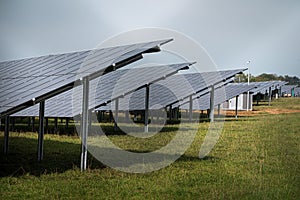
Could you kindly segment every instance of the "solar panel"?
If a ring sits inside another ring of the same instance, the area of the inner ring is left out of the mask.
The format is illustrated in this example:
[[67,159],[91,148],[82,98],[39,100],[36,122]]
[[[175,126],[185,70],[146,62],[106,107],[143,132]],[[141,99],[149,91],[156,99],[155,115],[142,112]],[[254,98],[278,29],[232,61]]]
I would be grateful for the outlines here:
[[[258,93],[265,93],[268,92],[266,93],[270,92],[268,91],[271,86],[272,91],[273,90],[279,87],[280,87],[285,84],[287,83],[283,81],[266,81],[264,82],[251,82],[248,84],[253,85],[254,85],[257,87],[251,90],[251,91],[254,95]],[[248,83],[243,83],[243,84],[247,84]]]
[[[193,96],[193,99],[199,98],[205,95],[211,91],[211,90],[210,86],[209,88],[207,88],[204,90]],[[217,88],[219,88],[223,86],[228,84],[229,83],[233,82],[235,80],[229,79],[227,80],[215,85],[214,87]],[[185,104],[183,103],[187,101],[184,101],[176,104],[174,104],[174,107],[176,107],[180,105]]]
[[[181,74],[175,75],[165,80],[160,81],[150,86],[150,106],[149,104],[150,109],[159,109],[171,105],[175,105],[177,103],[186,99],[191,95],[195,95],[204,91],[208,88],[213,85],[218,85],[226,83],[226,79],[227,80],[233,77],[238,73],[240,73],[246,69],[239,69],[235,70],[230,70],[210,72],[194,73]],[[145,110],[145,98],[144,100],[145,88],[135,92],[131,95],[126,97],[119,100],[119,110]],[[98,110],[110,110],[112,106],[108,105],[99,108]]]
[[0,62],[0,91],[1,95],[0,100],[0,116],[11,114],[39,102],[40,101],[49,98],[72,88],[75,81],[82,77],[88,77],[93,78],[102,74],[106,71],[121,67],[124,65],[142,58],[142,54],[152,52],[158,51],[160,46],[172,40],[170,39],[143,43],[100,49],[55,55],[44,56],[13,61]]
[[[246,92],[256,87],[254,85],[250,85],[237,83],[230,83],[222,87],[224,87],[225,88],[220,87],[215,90],[214,102],[214,106],[216,106],[228,100]],[[193,100],[193,109],[196,110],[206,110],[210,108],[210,95],[209,91],[205,91],[207,92],[200,95],[197,98]],[[184,101],[180,106],[181,109],[189,109],[189,101]]]
[[[283,81],[265,81],[263,82],[250,82],[249,84],[252,85],[256,87],[252,89],[251,90],[251,91],[254,95],[258,93],[265,93],[267,90],[267,93],[270,87],[271,87],[272,91],[273,90],[280,87],[285,84],[287,83]],[[242,85],[248,85],[248,84],[247,82],[242,82],[238,84]]]
[[300,95],[300,87],[296,87],[295,90],[295,96],[299,97]]
[[285,85],[281,87],[281,93],[286,94],[291,94],[292,89],[294,89],[298,86],[296,85]]
[[[90,82],[89,108],[91,109],[110,102],[117,98],[122,98],[130,93],[143,87],[147,84],[151,84],[160,80],[167,78],[181,70],[186,69],[193,63],[182,63],[180,64],[164,65],[130,69],[121,69],[104,75],[95,79]],[[72,117],[81,113],[82,95],[82,86],[79,86],[49,99],[46,102],[45,117]],[[38,105],[35,105],[12,115],[14,116],[38,116]],[[145,92],[143,97],[145,97]]]

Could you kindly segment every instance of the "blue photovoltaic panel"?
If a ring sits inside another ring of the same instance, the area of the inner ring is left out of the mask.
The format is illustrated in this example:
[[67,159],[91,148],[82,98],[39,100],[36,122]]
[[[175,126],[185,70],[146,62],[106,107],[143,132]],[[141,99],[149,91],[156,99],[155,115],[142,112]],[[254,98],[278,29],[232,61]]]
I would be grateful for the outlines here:
[[[256,85],[251,85],[236,83],[230,83],[226,85],[215,90],[214,101],[214,106],[216,106],[226,101],[239,95],[247,92],[256,87],[254,86]],[[210,91],[207,91],[206,93],[199,96],[195,99],[193,101],[193,109],[196,110],[206,110],[210,108]],[[187,101],[180,105],[181,110],[182,109],[189,109],[189,102]]]
[[[193,99],[196,99],[201,97],[205,95],[211,91],[211,87],[209,87],[195,95],[193,95]],[[217,89],[217,88],[221,88],[223,86],[228,84],[229,83],[233,82],[235,80],[229,79],[227,80],[215,85],[214,87]],[[174,104],[174,107],[176,107],[183,104],[189,100],[190,99],[186,99],[186,100],[176,104]]]
[[10,114],[27,107],[42,100],[58,94],[69,89],[71,89],[75,81],[82,77],[87,77],[99,76],[108,68],[117,68],[141,58],[142,53],[146,53],[158,50],[159,46],[171,41],[170,39],[150,42],[100,49],[55,55],[44,56],[13,61],[0,62],[0,91],[1,95],[0,100],[0,115]]
[[[165,78],[167,79],[172,75],[176,73],[180,70],[186,69],[193,63],[180,63],[182,64],[163,65],[159,66],[128,69],[121,69],[104,75],[91,81],[90,84],[90,97],[89,108],[91,109],[109,102],[117,98],[121,98],[138,89],[145,86],[147,84],[151,84]],[[50,117],[72,117],[81,113],[82,93],[82,86],[78,86],[66,92],[46,100],[45,111],[45,116]],[[38,105],[35,105],[12,115],[14,116],[38,116]]]
[[[263,82],[250,82],[249,84],[254,86],[256,87],[251,90],[251,91],[254,95],[258,93],[265,93],[269,91],[269,86],[273,90],[280,87],[285,84],[287,83],[283,81],[265,81]],[[238,84],[242,85],[248,85],[248,83],[246,82],[242,82]]]
[[[236,70],[230,70],[210,72],[194,73],[181,74],[175,75],[165,80],[160,81],[150,86],[150,92],[149,109],[159,109],[165,107],[169,105],[175,105],[179,102],[181,102],[188,98],[191,95],[195,95],[204,91],[208,89],[212,85],[221,85],[225,83],[231,78],[245,70],[246,69],[240,69]],[[140,90],[135,92],[131,95],[125,97],[119,100],[119,110],[145,110],[145,100],[144,96],[145,92],[145,88]],[[108,106],[101,107],[97,110],[106,110],[115,109],[110,105],[106,105]]]
[[295,96],[299,97],[300,95],[300,87],[296,87],[295,90]]
[[[287,83],[283,81],[266,81],[264,82],[251,82],[248,84],[253,85],[257,88],[255,88],[250,91],[255,95],[258,93],[262,93],[264,94],[269,92],[269,90],[270,86],[272,90],[276,89],[277,87],[277,89],[283,85]],[[246,85],[249,83],[243,82],[245,83],[239,83],[242,84]]]
[[283,95],[286,94],[291,94],[292,89],[294,89],[298,86],[296,85],[285,85],[281,87],[281,92]]

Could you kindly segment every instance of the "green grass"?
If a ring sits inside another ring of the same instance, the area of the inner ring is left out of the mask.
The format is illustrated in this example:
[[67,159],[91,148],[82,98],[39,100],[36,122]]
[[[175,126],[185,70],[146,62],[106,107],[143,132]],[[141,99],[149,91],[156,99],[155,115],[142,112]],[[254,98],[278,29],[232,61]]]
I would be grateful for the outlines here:
[[[80,199],[84,198],[91,199],[300,199],[300,129],[299,125],[300,113],[290,113],[277,115],[263,114],[251,117],[244,117],[237,120],[231,118],[225,122],[222,134],[217,144],[207,158],[199,160],[198,156],[199,150],[209,123],[201,123],[196,138],[185,154],[175,162],[169,166],[160,170],[144,174],[131,174],[118,171],[104,166],[89,155],[88,170],[82,174],[79,169],[80,155],[80,140],[74,136],[70,137],[66,136],[50,135],[45,135],[44,159],[41,163],[37,163],[37,134],[31,133],[12,133],[10,139],[10,152],[8,156],[0,154],[0,199]],[[174,125],[165,131],[146,140],[138,139],[123,135],[113,135],[109,136],[114,143],[125,149],[136,151],[151,151],[165,145],[175,134]],[[286,98],[278,100],[272,103],[272,108],[287,109],[298,109],[300,105],[299,99]],[[3,132],[0,134],[0,149],[3,145]],[[263,110],[263,105],[258,107]]]
[[273,100],[271,103],[272,108],[268,106],[268,101],[262,102],[259,103],[260,106],[255,107],[256,110],[262,110],[268,108],[283,109],[300,110],[300,98],[278,98],[280,99]]

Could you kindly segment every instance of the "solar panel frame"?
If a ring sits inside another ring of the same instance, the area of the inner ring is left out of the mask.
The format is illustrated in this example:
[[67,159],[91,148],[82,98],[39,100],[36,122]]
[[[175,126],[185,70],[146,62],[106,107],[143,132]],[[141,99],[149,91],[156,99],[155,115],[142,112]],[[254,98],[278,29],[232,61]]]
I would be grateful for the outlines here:
[[[256,95],[258,93],[263,93],[263,90],[269,89],[271,87],[272,90],[276,88],[276,87],[280,87],[285,84],[287,83],[283,81],[265,81],[263,82],[252,82],[248,83],[251,85],[255,85],[257,87],[251,90],[251,93],[252,91],[253,95]],[[247,83],[241,83],[244,84],[249,84]]]
[[[104,105],[118,98],[121,98],[126,95],[132,92],[140,89],[144,87],[145,85],[150,84],[150,85],[162,79],[165,79],[181,70],[187,69],[192,63],[179,63],[181,64],[159,65],[161,66],[139,68],[133,69],[121,69],[104,75],[98,78],[91,81],[90,84],[90,95],[89,99],[94,99],[95,101],[89,103],[89,110],[99,106]],[[59,95],[53,97],[47,100],[46,102],[45,117],[73,117],[81,113],[82,93],[82,85],[74,88]],[[38,105],[36,105],[11,115],[14,116],[38,116]],[[122,88],[119,88],[112,96],[112,91],[115,87],[115,83],[120,80],[122,77],[122,75],[126,82],[121,82]],[[60,111],[65,110],[64,115],[59,115],[57,111],[62,112]],[[74,103],[72,99],[79,99]],[[73,103],[72,108],[70,105]],[[129,79],[128,82],[125,80]],[[95,91],[94,93],[91,91]]]
[[296,88],[298,86],[296,85],[285,85],[281,87],[281,93],[284,94],[282,93],[287,94],[291,94],[291,90]]
[[[160,81],[155,84],[151,85],[150,90],[150,109],[158,109],[172,105],[176,106],[177,103],[187,98],[191,95],[195,95],[200,93],[208,89],[212,85],[216,85],[224,83],[228,80],[235,76],[235,74],[240,73],[247,69],[239,69],[235,70],[229,70],[210,72],[195,73],[179,74],[173,76],[165,80]],[[132,101],[128,100],[129,96],[119,100],[119,110],[144,110],[145,100],[143,99],[145,92],[144,90],[139,90],[131,97]],[[109,106],[104,106],[96,110],[110,110],[112,106],[108,105]],[[166,89],[171,88],[172,91],[176,93],[176,95],[173,95]],[[179,80],[187,80],[188,82],[186,85],[183,81],[179,83]],[[127,102],[131,102],[129,106],[125,106]],[[166,88],[163,87],[166,86]]]
[[[211,91],[211,87],[207,88],[204,90],[193,96],[193,99],[199,98],[204,95],[210,92]],[[226,80],[220,83],[215,85],[215,87],[214,85],[215,89],[219,88],[233,82],[235,80],[229,79],[227,80]],[[175,104],[175,108],[177,106],[179,106],[179,104]]]
[[[216,106],[227,101],[228,100],[247,92],[256,87],[255,85],[251,85],[235,83],[229,83],[216,89],[215,88],[214,105],[215,106]],[[193,100],[193,110],[206,110],[210,108],[210,92],[206,90],[206,93],[204,93],[198,96],[194,99]],[[188,106],[189,101],[187,101],[178,106],[182,109],[189,109],[189,104]]]
[[[0,118],[12,114],[27,107],[54,96],[58,94],[73,88],[74,83],[83,77],[88,77],[92,79],[105,73],[142,58],[143,53],[157,52],[163,44],[172,41],[172,39],[168,39],[142,43],[114,47],[102,49],[98,49],[87,51],[54,55],[44,56],[33,58],[23,59],[15,61],[6,61],[0,63],[0,91],[2,95],[0,99]],[[47,82],[52,84],[50,88],[44,87],[37,82],[41,81],[46,84]],[[59,68],[63,68],[66,73],[51,73]],[[25,78],[29,78],[24,82],[25,86],[19,85],[15,85],[16,81],[21,82]],[[21,91],[13,91],[9,85],[14,85],[16,89]],[[93,65],[80,66],[84,61],[86,64],[93,63]],[[25,95],[24,91],[30,91],[29,95]],[[38,91],[33,90],[37,87],[40,87]],[[79,58],[73,54],[83,56]],[[57,61],[58,57],[60,61],[58,65]],[[96,61],[92,60],[97,57]],[[55,70],[51,69],[55,66]],[[13,73],[14,70],[18,73]],[[22,93],[24,96],[20,97]],[[82,59],[80,63],[80,58]]]
[[[254,95],[258,93],[262,93],[264,89],[269,89],[271,87],[273,89],[277,88],[275,87],[280,87],[285,84],[287,83],[283,81],[264,81],[262,82],[252,82],[248,83],[251,85],[253,85],[256,87],[251,90],[251,91]],[[247,85],[249,84],[246,82],[242,82],[237,84],[243,85]]]
[[297,87],[293,90],[295,90],[295,94],[298,98],[300,95],[300,87]]

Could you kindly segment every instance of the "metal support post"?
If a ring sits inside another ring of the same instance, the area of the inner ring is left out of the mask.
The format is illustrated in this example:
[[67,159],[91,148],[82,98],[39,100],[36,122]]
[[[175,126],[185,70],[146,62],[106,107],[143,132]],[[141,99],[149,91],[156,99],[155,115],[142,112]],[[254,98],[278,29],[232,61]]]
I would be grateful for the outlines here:
[[172,105],[170,105],[169,108],[169,120],[172,120]]
[[88,117],[89,93],[89,79],[87,78],[83,78],[83,95],[82,110],[81,129],[81,144],[82,148],[81,153],[81,171],[85,171],[86,170],[87,162],[87,140],[88,132],[89,126],[88,128],[89,121]]
[[282,97],[281,89],[281,85],[279,88],[279,92],[278,90],[279,94],[279,98]]
[[112,122],[113,116],[112,112],[113,111],[109,110],[109,122]]
[[66,129],[70,128],[69,127],[69,118],[66,118]]
[[44,118],[45,106],[45,102],[44,100],[39,103],[39,124],[38,141],[38,161],[42,161],[43,159],[43,152],[44,136]]
[[[246,106],[247,106],[246,110],[249,111],[249,102],[250,96],[250,92],[248,89],[247,94],[247,99]],[[250,84],[250,69],[248,66],[248,78],[247,76],[248,82],[248,87]],[[248,61],[247,60],[246,65],[249,65],[250,63],[250,61]]]
[[174,113],[174,117],[177,121],[178,117],[179,107],[176,107]]
[[190,95],[189,98],[189,122],[192,122],[193,110],[193,102],[192,95]]
[[8,148],[9,132],[9,128],[10,118],[8,114],[5,119],[5,123],[4,138],[4,154],[7,154],[8,152]]
[[30,129],[31,123],[31,117],[28,117],[28,131]]
[[146,86],[145,102],[145,114],[144,118],[145,122],[144,120],[145,124],[144,127],[144,132],[148,133],[146,132],[150,131],[148,129],[148,119],[149,115],[148,117],[149,113],[149,85]]
[[114,124],[114,131],[117,131],[118,118],[119,108],[119,99],[118,97],[115,101],[115,109]]
[[271,104],[272,94],[271,93],[272,91],[270,86],[269,89],[269,107]]
[[249,111],[249,103],[250,95],[249,91],[247,91],[247,95],[246,100],[247,101],[246,104],[246,110]]
[[235,118],[238,118],[238,97],[240,96],[236,96],[236,100],[235,111]]
[[36,131],[35,130],[35,117],[32,117],[32,132]]
[[211,86],[210,99],[210,121],[213,122],[214,122],[214,89],[215,91],[214,85]]
[[58,128],[58,118],[56,118],[58,117],[54,118],[54,133],[57,134]]
[[98,111],[97,114],[97,121],[99,124],[102,120],[102,111]]

